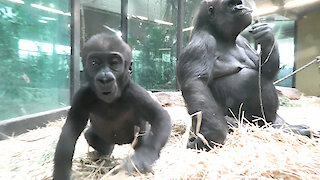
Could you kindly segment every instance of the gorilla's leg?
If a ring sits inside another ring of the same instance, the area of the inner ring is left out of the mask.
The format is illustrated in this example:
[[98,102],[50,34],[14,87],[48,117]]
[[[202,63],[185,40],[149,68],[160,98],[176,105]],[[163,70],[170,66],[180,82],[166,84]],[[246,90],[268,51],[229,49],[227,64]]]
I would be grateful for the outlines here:
[[95,149],[100,155],[110,155],[112,152],[114,148],[114,144],[110,144],[106,143],[103,139],[98,136],[95,131],[92,127],[88,127],[90,128],[84,134],[87,141],[89,145]]
[[309,137],[311,136],[312,131],[309,126],[301,124],[302,125],[291,125],[286,122],[277,114],[277,116],[272,126],[275,128],[281,129],[281,128],[285,129],[289,129],[284,131],[291,131],[297,134],[298,134]]

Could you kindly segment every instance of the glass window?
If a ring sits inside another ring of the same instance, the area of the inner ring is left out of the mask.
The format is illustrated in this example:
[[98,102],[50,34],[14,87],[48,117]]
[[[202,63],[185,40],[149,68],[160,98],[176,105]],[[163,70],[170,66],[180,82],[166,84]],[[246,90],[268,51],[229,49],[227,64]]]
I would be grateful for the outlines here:
[[0,76],[0,120],[6,119],[53,109],[69,105],[69,70],[70,54],[71,50],[70,45],[70,2],[62,0],[53,1],[47,0],[31,0],[27,1],[21,0],[0,0],[0,51],[1,57]]
[[176,90],[176,78],[175,74],[176,60],[176,46],[177,18],[177,1],[149,0],[136,0],[134,1],[129,1],[128,6],[128,42],[133,51],[133,73],[132,77],[134,81],[149,90]]

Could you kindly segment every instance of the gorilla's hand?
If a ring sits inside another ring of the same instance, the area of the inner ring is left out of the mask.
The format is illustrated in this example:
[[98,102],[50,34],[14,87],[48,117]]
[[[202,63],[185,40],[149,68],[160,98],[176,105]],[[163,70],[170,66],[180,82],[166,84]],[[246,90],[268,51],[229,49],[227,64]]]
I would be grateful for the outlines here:
[[257,44],[261,44],[261,46],[262,48],[267,47],[271,47],[274,43],[275,39],[274,38],[274,34],[272,29],[268,24],[264,23],[257,23],[252,26],[252,31],[254,39]]
[[137,169],[138,171],[142,173],[151,172],[153,162],[159,158],[159,153],[156,152],[156,151],[143,147],[142,147],[135,150],[135,154],[127,159],[125,162],[124,167],[125,170],[130,173],[135,172],[137,167]]

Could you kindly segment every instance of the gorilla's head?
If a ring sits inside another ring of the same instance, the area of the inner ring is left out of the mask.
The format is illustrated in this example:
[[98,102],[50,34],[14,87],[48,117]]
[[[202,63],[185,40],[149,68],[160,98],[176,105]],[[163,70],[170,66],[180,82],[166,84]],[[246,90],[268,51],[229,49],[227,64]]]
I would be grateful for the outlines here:
[[120,38],[116,36],[112,36],[105,34],[97,34],[89,39],[85,44],[81,56],[85,74],[90,86],[99,98],[105,102],[110,103],[114,101],[119,97],[120,97],[123,89],[128,82],[130,77],[129,69],[132,58],[131,48]]
[[242,0],[205,0],[201,2],[201,4],[197,16],[196,15],[194,26],[195,26],[195,30],[200,29],[205,29],[212,33],[216,35],[222,36],[225,38],[233,38],[235,37],[248,26],[250,25],[252,20],[251,9],[247,7],[245,7]]

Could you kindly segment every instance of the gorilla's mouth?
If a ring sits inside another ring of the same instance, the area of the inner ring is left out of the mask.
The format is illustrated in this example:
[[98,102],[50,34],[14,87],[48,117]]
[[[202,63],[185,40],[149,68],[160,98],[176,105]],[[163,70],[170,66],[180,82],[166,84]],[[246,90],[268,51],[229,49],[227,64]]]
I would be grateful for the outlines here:
[[239,15],[247,15],[252,13],[252,10],[250,9],[242,9],[239,13]]
[[110,92],[102,92],[103,95],[107,95],[111,94],[111,90]]

